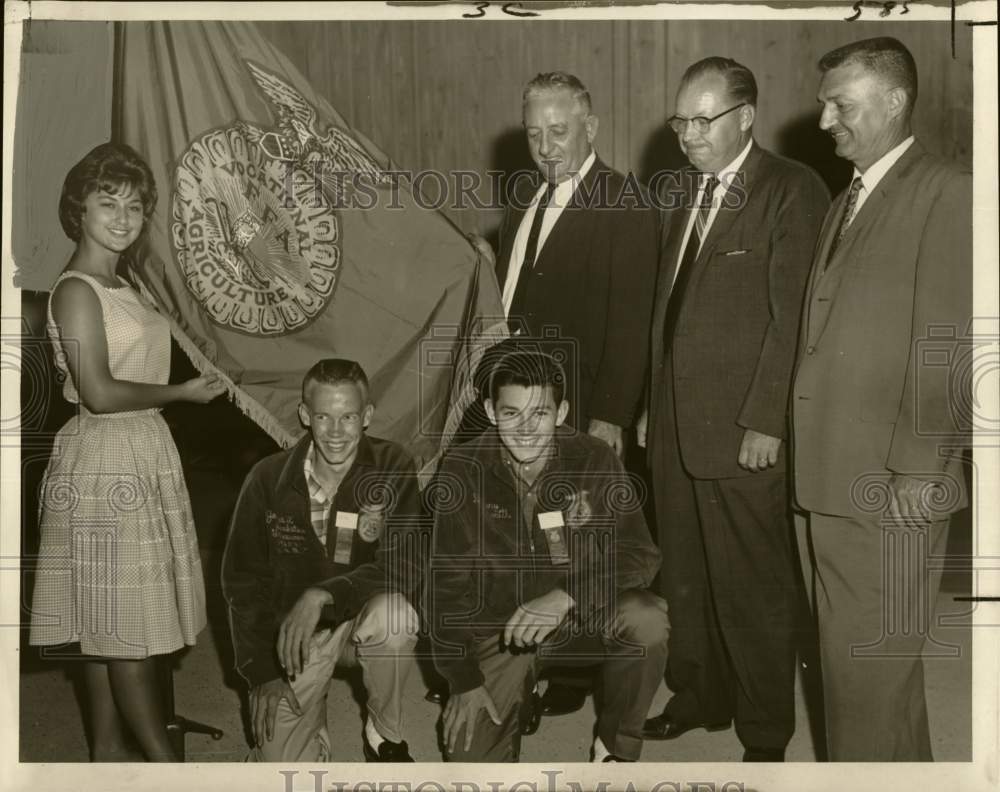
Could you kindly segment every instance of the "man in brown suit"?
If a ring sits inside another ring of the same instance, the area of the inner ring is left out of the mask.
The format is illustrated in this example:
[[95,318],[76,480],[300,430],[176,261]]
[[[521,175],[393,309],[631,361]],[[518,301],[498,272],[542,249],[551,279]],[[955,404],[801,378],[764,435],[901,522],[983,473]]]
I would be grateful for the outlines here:
[[807,293],[792,400],[796,502],[808,512],[808,538],[800,520],[800,541],[810,539],[821,651],[829,758],[835,761],[932,760],[921,662],[941,575],[929,568],[928,557],[944,554],[950,513],[966,504],[959,454],[967,421],[951,402],[952,376],[971,314],[971,185],[968,177],[927,154],[911,133],[910,119],[917,93],[916,67],[908,50],[894,38],[877,38],[852,43],[821,58],[821,127],[834,136],[837,154],[855,163],[853,185],[836,199],[825,220]]
[[785,447],[787,402],[803,295],[815,241],[829,201],[825,186],[809,168],[760,149],[751,137],[758,93],[752,72],[729,58],[710,57],[691,66],[683,75],[671,124],[695,170],[684,172],[684,205],[674,211],[663,242],[652,332],[652,369],[648,429],[648,453],[655,495],[660,546],[665,561],[660,576],[672,619],[668,680],[675,692],[662,715],[646,721],[645,739],[671,739],[694,727],[725,728],[733,718],[748,761],[780,761],[794,729],[794,624],[802,593],[793,557]]

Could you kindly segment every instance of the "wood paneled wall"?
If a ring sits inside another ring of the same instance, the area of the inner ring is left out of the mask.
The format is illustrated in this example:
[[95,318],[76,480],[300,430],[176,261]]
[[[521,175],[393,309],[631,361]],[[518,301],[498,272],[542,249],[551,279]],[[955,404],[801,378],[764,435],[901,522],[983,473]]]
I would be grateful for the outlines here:
[[[418,22],[357,21],[264,23],[260,27],[349,122],[371,138],[405,170],[478,171],[531,168],[519,124],[522,85],[538,72],[560,69],[575,73],[589,87],[600,123],[596,148],[604,159],[622,171],[632,170],[645,180],[658,169],[682,163],[674,136],[662,123],[671,114],[678,80],[686,65],[709,54],[729,55],[750,67],[757,77],[761,97],[755,133],[761,145],[812,164],[836,190],[849,180],[850,168],[834,156],[830,139],[817,129],[816,62],[824,52],[849,41],[876,35],[895,35],[906,43],[917,60],[921,85],[914,126],[930,149],[971,167],[972,137],[971,38],[967,28],[958,29],[957,58],[951,59],[949,26],[945,23],[843,22],[566,21]],[[500,222],[499,208],[447,208],[446,213],[464,230],[490,234]],[[488,181],[477,194],[490,204],[491,191]]]
[[93,147],[108,140],[111,132],[112,23],[29,20],[24,23],[15,127],[13,131],[12,210],[12,253],[16,268],[13,284],[20,288],[48,291],[75,248],[59,226],[56,207],[68,169]]

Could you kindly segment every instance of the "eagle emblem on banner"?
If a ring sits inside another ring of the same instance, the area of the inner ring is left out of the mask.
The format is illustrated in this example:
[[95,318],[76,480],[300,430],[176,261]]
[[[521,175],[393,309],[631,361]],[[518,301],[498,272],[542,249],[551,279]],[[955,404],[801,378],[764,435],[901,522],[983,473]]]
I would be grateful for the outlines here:
[[174,178],[169,225],[172,251],[188,288],[213,322],[227,329],[256,336],[278,336],[303,329],[326,309],[335,292],[342,256],[337,210],[352,179],[363,178],[374,184],[385,181],[377,162],[349,135],[332,125],[325,131],[319,127],[317,110],[288,81],[252,62],[244,62],[254,82],[269,104],[278,127],[271,130],[243,120],[196,136],[178,159]]

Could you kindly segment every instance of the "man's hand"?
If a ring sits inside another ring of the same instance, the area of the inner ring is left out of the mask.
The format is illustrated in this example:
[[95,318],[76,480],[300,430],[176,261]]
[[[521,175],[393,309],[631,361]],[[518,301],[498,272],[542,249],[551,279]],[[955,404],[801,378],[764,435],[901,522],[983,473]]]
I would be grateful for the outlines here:
[[279,629],[277,648],[278,658],[287,675],[293,677],[300,673],[309,659],[309,643],[319,621],[323,607],[333,603],[333,595],[324,589],[312,587],[306,589],[285,617]]
[[934,500],[931,490],[939,486],[936,482],[896,473],[890,478],[891,501],[888,510],[890,517],[908,522],[914,522],[922,524],[931,521],[935,516],[928,507]]
[[647,440],[648,416],[648,409],[644,409],[638,418],[635,426],[637,443],[639,447],[646,448]]
[[465,726],[465,737],[464,750],[468,751],[471,747],[475,725],[480,711],[484,708],[492,721],[498,726],[502,723],[493,700],[483,685],[462,693],[449,695],[443,714],[443,737],[449,754],[454,753],[455,743],[463,725]]
[[495,257],[493,249],[487,240],[483,237],[473,232],[466,235],[468,240],[488,264],[491,268],[495,267]]
[[750,429],[745,429],[738,458],[738,464],[743,468],[752,472],[762,471],[776,464],[781,443],[781,439],[764,434]]
[[604,441],[611,447],[619,458],[623,457],[624,445],[622,427],[597,419],[591,419],[588,430],[588,434]]
[[284,679],[278,678],[256,686],[250,689],[249,696],[250,715],[255,743],[260,746],[265,738],[269,741],[273,739],[274,724],[278,707],[281,699],[285,699],[294,713],[298,716],[302,716],[302,709],[290,684]]
[[560,589],[553,590],[518,607],[505,626],[503,637],[505,645],[526,648],[540,643],[557,628],[575,603],[568,593]]

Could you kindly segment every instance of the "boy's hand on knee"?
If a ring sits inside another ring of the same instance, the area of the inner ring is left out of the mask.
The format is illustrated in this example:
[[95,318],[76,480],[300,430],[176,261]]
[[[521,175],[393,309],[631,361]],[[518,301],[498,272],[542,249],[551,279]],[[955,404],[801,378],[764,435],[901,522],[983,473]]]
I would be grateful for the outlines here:
[[309,643],[319,622],[323,607],[333,602],[333,595],[324,589],[312,587],[305,590],[282,621],[278,634],[277,653],[279,661],[288,676],[293,677],[298,675],[309,660]]
[[498,726],[502,723],[492,698],[483,685],[465,692],[450,695],[443,713],[444,739],[449,755],[455,751],[455,743],[462,727],[465,726],[465,735],[464,750],[467,751],[471,748],[475,725],[480,711],[485,709],[491,720]]
[[504,645],[525,648],[541,643],[559,626],[575,603],[572,597],[560,588],[553,590],[518,607],[505,626],[503,637]]
[[302,709],[292,688],[286,679],[278,678],[251,688],[249,695],[250,711],[255,743],[259,747],[265,738],[270,742],[273,738],[274,727],[277,710],[280,702],[283,697],[297,717],[302,715]]

